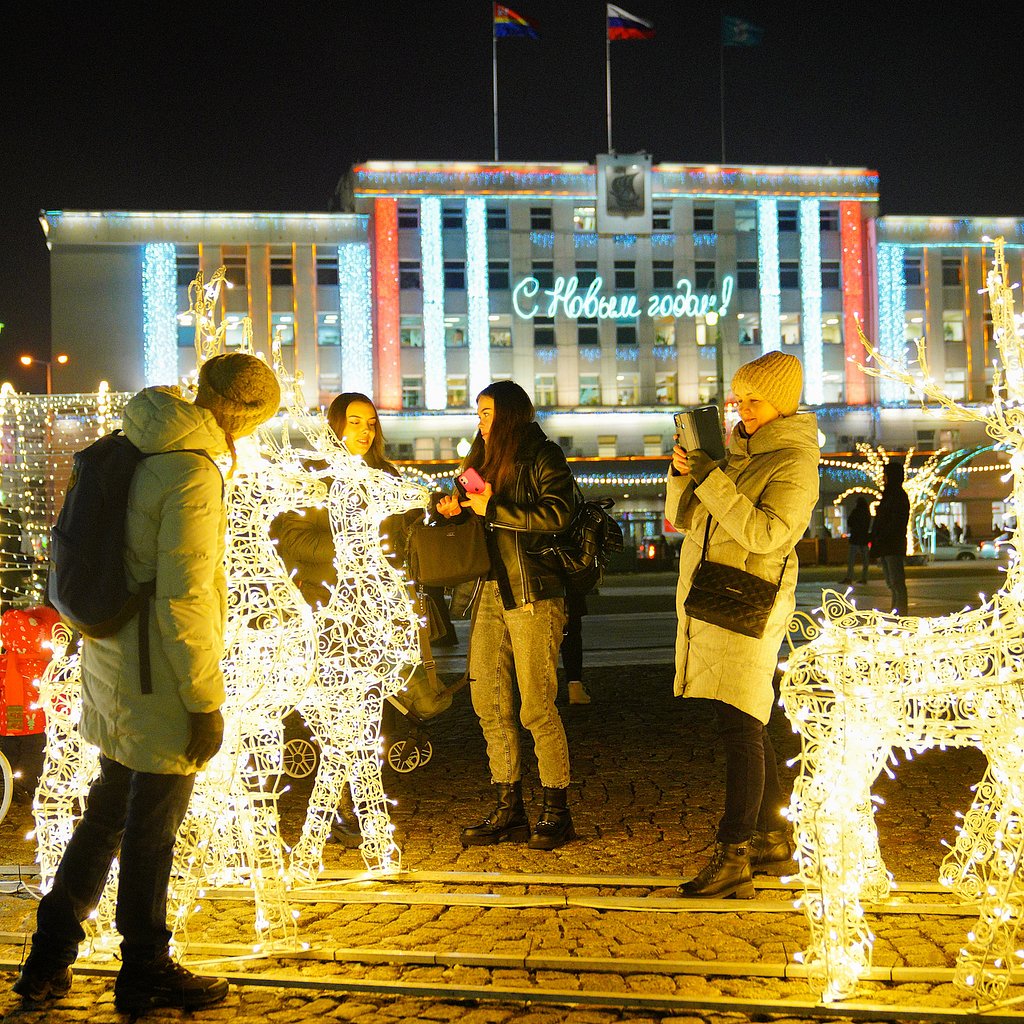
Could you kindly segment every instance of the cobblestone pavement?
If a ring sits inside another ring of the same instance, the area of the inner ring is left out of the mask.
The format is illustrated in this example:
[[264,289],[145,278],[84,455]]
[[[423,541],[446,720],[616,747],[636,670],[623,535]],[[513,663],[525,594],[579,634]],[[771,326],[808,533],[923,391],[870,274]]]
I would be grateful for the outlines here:
[[[314,1020],[508,1022],[519,1024],[797,1019],[818,999],[802,978],[780,976],[807,940],[806,922],[776,878],[763,878],[757,899],[697,908],[673,900],[674,886],[702,865],[721,811],[723,768],[708,704],[673,699],[669,664],[588,667],[592,704],[562,708],[573,760],[572,810],[579,839],[550,854],[514,845],[461,849],[459,830],[491,809],[484,745],[465,689],[450,709],[426,726],[434,752],[429,763],[406,775],[385,770],[408,871],[434,874],[343,886],[336,876],[296,895],[300,939],[311,947],[306,953],[230,959],[251,936],[252,904],[247,898],[213,898],[196,917],[187,961],[217,973],[244,976],[224,1004],[197,1015],[208,1020],[307,1022]],[[875,791],[884,800],[877,812],[883,854],[898,883],[933,883],[957,821],[985,767],[982,756],[971,749],[928,752],[897,768],[895,780],[883,776]],[[876,936],[874,967],[923,968],[917,980],[865,982],[858,996],[860,1019],[892,1019],[900,1007],[913,1020],[917,1008],[969,1008],[946,977],[972,920],[957,913],[886,913],[869,916]],[[2,1020],[22,1024],[124,1020],[113,1010],[110,960],[95,956],[85,961],[70,996],[43,1008],[25,1008],[10,991],[0,991]],[[35,901],[24,895],[0,895],[0,956],[12,971],[22,955],[19,937],[33,928]],[[29,808],[18,802],[0,826],[0,861],[10,865],[32,863]],[[282,797],[282,829],[288,841],[296,838],[310,784],[306,779]],[[361,871],[359,854],[330,843],[325,857],[328,874]],[[798,741],[778,709],[771,727],[781,761],[798,753]],[[543,996],[564,991],[598,1001],[603,993],[621,1005],[546,1005]],[[531,815],[539,809],[541,790],[529,752],[524,789]],[[908,893],[901,899],[938,901],[949,897]],[[179,1019],[179,1011],[161,1010],[146,1019]],[[587,623],[599,642],[602,616]],[[506,998],[490,999],[497,989],[513,990]],[[782,765],[784,780],[792,779],[795,767]]]

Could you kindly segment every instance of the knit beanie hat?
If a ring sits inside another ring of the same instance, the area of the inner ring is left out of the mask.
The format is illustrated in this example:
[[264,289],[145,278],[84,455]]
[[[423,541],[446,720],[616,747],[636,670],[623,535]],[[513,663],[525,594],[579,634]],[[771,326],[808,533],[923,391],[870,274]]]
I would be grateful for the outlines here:
[[246,436],[276,413],[281,403],[280,387],[275,373],[265,362],[253,355],[241,352],[234,352],[215,356],[203,364],[199,371],[198,388],[195,404],[211,411],[223,430],[234,437]]
[[742,365],[733,376],[732,387],[734,393],[740,385],[753,391],[776,408],[783,417],[793,415],[797,410],[802,392],[803,376],[801,364],[795,356],[778,351],[770,351],[757,359]]

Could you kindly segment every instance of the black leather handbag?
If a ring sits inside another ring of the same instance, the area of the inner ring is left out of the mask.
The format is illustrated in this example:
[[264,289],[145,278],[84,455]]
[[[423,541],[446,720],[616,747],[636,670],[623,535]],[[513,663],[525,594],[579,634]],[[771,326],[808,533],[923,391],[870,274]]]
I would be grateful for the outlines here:
[[459,520],[449,520],[434,525],[418,522],[412,526],[409,536],[408,560],[410,575],[420,587],[449,587],[487,576],[491,567],[482,518],[475,514],[469,514]]
[[684,603],[684,610],[691,617],[752,638],[760,639],[763,635],[780,587],[788,557],[784,561],[779,580],[775,583],[735,567],[706,560],[711,521],[708,515],[701,558]]

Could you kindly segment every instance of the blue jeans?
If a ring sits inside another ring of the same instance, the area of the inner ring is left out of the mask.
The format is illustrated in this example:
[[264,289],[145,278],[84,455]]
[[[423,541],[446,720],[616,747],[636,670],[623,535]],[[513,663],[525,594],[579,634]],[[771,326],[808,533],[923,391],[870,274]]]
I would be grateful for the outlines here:
[[195,776],[142,773],[100,756],[100,773],[91,785],[85,811],[73,833],[60,862],[51,890],[42,898],[37,911],[37,929],[33,939],[32,956],[48,964],[67,965],[73,963],[85,934],[81,924],[99,903],[114,856],[120,851],[120,867],[115,922],[122,939],[121,948],[123,963],[145,963],[167,953],[171,934],[167,926],[167,897],[175,840],[189,804]]

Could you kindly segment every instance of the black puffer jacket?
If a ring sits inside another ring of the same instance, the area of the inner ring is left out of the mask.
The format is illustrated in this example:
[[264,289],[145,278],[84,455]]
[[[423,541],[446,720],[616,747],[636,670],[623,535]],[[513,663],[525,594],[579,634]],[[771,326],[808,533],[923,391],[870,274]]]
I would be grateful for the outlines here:
[[564,583],[561,575],[530,554],[549,545],[552,534],[560,533],[568,526],[575,504],[573,477],[560,446],[548,439],[537,422],[528,425],[517,454],[514,479],[508,493],[491,496],[485,517],[485,530],[492,563],[492,577],[498,582],[504,607],[510,610],[538,600],[564,596]]

